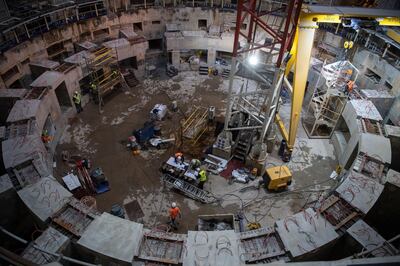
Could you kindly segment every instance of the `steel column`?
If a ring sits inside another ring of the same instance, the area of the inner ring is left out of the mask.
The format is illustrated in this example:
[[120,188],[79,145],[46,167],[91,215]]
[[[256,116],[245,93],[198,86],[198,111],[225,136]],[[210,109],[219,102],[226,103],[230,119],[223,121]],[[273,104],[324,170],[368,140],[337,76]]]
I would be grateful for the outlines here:
[[292,98],[291,118],[290,121],[289,135],[288,148],[292,150],[294,145],[302,108],[302,106],[309,69],[315,31],[317,27],[317,23],[313,21],[306,20],[300,22],[298,29],[298,39],[302,41],[297,41],[297,49],[295,67],[294,80]]

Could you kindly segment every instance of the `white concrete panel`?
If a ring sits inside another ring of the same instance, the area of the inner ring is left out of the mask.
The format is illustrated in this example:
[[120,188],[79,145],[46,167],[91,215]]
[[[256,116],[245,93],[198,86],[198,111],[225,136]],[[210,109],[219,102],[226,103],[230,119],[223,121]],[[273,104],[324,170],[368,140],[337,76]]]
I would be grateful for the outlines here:
[[118,260],[124,261],[129,263],[133,261],[133,257],[138,255],[139,245],[143,236],[143,225],[141,224],[117,217],[107,213],[103,213],[100,217],[96,218],[89,226],[78,241],[80,245],[96,252]]
[[45,221],[59,210],[68,203],[72,194],[63,187],[57,180],[52,177],[45,177],[40,179],[37,183],[27,186],[18,192],[18,194],[27,207],[41,220],[44,222]]
[[31,65],[40,67],[48,69],[54,69],[60,65],[60,63],[58,62],[46,59],[41,59],[43,60],[40,60],[29,63]]
[[359,144],[359,151],[367,155],[372,158],[374,158],[384,163],[386,163],[390,164],[392,155],[391,152],[391,148],[390,139],[383,136],[367,133],[362,133],[361,136]]
[[30,119],[35,117],[38,111],[40,104],[41,100],[18,100],[14,105],[9,114],[7,120],[10,123],[23,120]]
[[60,83],[64,80],[64,74],[60,72],[54,71],[46,71],[30,84],[31,87],[46,87],[57,88]]
[[49,227],[36,239],[32,242],[30,244],[22,253],[22,257],[39,265],[47,264],[47,262],[51,261],[55,261],[57,258],[46,253],[40,251],[33,247],[33,244],[37,246],[50,252],[56,253],[60,251],[67,246],[69,242],[69,238],[61,233],[55,229],[51,227]]
[[316,213],[311,207],[307,209],[284,219],[276,221],[276,228],[286,249],[290,252],[293,257],[297,257],[307,253],[312,252],[339,237],[332,225],[324,219],[321,215]]
[[5,89],[0,89],[0,98],[20,98],[20,99],[24,97],[27,92],[27,90],[25,89],[12,89],[9,88]]
[[379,112],[371,101],[367,100],[351,100],[350,103],[352,106],[358,117],[363,118],[365,118],[377,121],[381,121],[383,119],[382,118]]
[[0,194],[4,192],[9,190],[9,189],[13,188],[13,185],[8,175],[6,174],[1,176],[0,177]]
[[186,251],[183,260],[183,265],[187,266],[206,265],[217,265],[221,266],[223,265],[230,266],[241,265],[240,260],[239,247],[240,235],[231,230],[224,231],[188,231],[188,235],[186,245]]
[[400,128],[399,126],[385,125],[384,127],[386,134],[390,137],[395,137],[400,138]]
[[85,50],[84,50],[72,55],[64,60],[64,61],[69,63],[82,65],[86,65],[86,61],[89,60],[90,60],[91,57],[89,52]]
[[370,250],[375,248],[381,245],[385,242],[385,239],[380,235],[372,228],[362,220],[359,220],[351,226],[347,231],[353,238],[363,246],[366,250]]
[[358,209],[365,214],[370,210],[378,199],[383,190],[384,187],[376,181],[361,174],[354,171],[350,171],[347,177],[343,182],[336,190],[344,200],[346,200],[349,204]]
[[23,137],[19,137],[11,139],[8,139],[2,142],[3,162],[6,169],[12,167],[16,166],[28,160],[32,160],[36,155],[42,154],[45,159],[47,153],[42,141],[39,135],[35,134]]
[[385,183],[387,182],[397,186],[400,187],[400,173],[391,169],[390,168],[385,177],[383,177],[383,183]]

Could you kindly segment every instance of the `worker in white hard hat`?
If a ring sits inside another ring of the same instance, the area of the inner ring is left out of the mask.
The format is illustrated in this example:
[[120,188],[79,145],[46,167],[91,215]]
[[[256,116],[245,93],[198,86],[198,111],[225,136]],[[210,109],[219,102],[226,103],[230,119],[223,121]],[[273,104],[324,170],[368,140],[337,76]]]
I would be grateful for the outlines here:
[[192,159],[190,163],[191,168],[194,169],[199,168],[201,165],[201,161],[197,159]]
[[182,217],[181,212],[179,208],[175,202],[172,202],[171,204],[171,208],[169,210],[170,225],[176,230],[178,229],[176,222],[176,218],[179,216],[180,219]]

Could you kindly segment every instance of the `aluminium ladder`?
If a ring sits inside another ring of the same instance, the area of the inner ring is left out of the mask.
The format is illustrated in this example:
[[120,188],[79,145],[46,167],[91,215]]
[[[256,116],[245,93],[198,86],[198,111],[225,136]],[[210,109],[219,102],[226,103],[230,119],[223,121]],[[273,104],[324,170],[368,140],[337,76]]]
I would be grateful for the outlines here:
[[195,186],[181,179],[177,178],[174,177],[168,174],[163,174],[165,175],[162,175],[161,179],[170,189],[174,188],[180,191],[185,195],[195,200],[197,200],[203,203],[211,203],[214,201],[214,197],[212,196],[210,192],[206,191]]

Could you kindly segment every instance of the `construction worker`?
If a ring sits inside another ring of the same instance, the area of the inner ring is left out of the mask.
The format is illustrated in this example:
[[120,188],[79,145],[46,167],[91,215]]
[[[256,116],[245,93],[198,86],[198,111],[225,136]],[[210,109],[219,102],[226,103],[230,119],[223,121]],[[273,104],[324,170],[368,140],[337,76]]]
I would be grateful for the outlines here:
[[176,219],[179,215],[179,218],[182,218],[181,212],[179,208],[174,201],[173,203],[172,201],[171,208],[169,210],[170,225],[176,230],[178,229],[176,222]]
[[118,74],[117,70],[113,70],[112,73],[112,78],[116,78]]
[[97,104],[99,99],[98,98],[98,92],[96,84],[92,83],[90,85],[90,90],[91,96],[93,101]]
[[184,157],[182,152],[176,152],[174,156],[175,159],[175,163],[183,163],[184,161]]
[[192,159],[190,165],[191,169],[195,169],[200,167],[201,165],[201,164],[200,160],[196,159]]
[[354,87],[354,81],[350,80],[349,80],[346,85],[346,89],[345,94],[350,95]]
[[52,138],[51,137],[48,132],[49,131],[45,129],[45,130],[42,131],[42,137],[41,135],[42,142],[46,144],[50,142]]
[[77,91],[75,91],[73,96],[73,100],[76,107],[78,113],[79,113],[83,110],[81,104],[81,94]]
[[199,181],[198,188],[202,189],[204,188],[204,184],[207,180],[207,178],[206,171],[203,169],[201,169],[198,175]]

